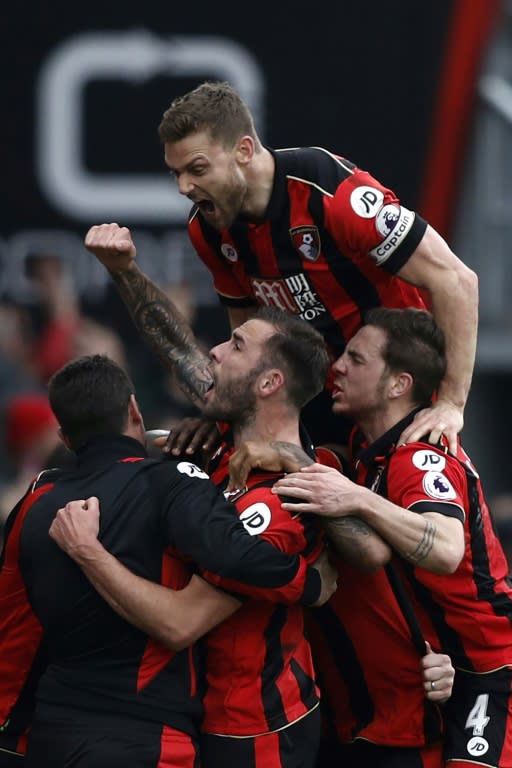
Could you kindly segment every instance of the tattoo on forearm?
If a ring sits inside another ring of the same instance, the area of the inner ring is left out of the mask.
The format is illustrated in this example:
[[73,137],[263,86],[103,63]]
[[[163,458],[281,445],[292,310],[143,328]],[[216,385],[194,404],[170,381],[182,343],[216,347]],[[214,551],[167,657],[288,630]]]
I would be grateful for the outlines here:
[[403,553],[406,559],[413,563],[419,563],[425,559],[430,553],[433,547],[436,530],[434,523],[428,519],[424,519],[425,526],[422,538],[414,551],[410,553]]
[[335,518],[326,518],[324,521],[324,526],[329,534],[340,534],[347,538],[355,538],[368,537],[372,532],[372,528],[359,518],[350,516]]
[[199,348],[190,327],[173,302],[145,275],[136,268],[120,274],[111,274],[137,328],[146,342],[156,353],[168,369],[174,373],[178,384],[185,394],[195,402],[201,401],[212,383],[212,378],[208,368],[209,358]]
[[270,446],[279,453],[281,457],[286,463],[286,471],[295,471],[303,467],[313,464],[314,462],[300,447],[294,444],[283,441],[271,441]]

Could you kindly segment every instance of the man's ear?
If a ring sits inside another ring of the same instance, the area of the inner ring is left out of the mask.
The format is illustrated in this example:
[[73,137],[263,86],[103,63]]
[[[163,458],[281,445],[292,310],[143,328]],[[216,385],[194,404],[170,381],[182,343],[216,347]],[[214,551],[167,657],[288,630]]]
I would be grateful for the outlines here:
[[139,424],[143,423],[143,417],[136,399],[134,394],[131,394],[128,405],[128,410],[130,421],[134,424]]
[[404,396],[411,391],[413,384],[413,378],[409,372],[401,372],[393,377],[390,388],[389,393],[392,399]]
[[274,368],[275,369],[270,369],[261,374],[258,381],[258,391],[261,397],[266,397],[271,395],[282,387],[284,383],[284,375],[280,369]]
[[238,142],[236,148],[236,158],[239,164],[244,165],[248,165],[254,156],[255,150],[255,144],[254,140],[251,136],[247,135],[241,137]]

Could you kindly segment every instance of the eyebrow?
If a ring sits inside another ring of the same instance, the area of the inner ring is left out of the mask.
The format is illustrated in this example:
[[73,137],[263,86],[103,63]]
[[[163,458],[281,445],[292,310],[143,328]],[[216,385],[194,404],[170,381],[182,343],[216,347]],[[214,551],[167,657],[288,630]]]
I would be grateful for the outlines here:
[[245,341],[244,337],[239,331],[235,330],[232,333],[232,339],[236,340],[238,342],[245,343]]
[[363,355],[355,349],[349,347],[346,351],[347,355],[352,358],[358,358],[363,360],[365,359]]
[[208,163],[208,160],[203,156],[197,156],[188,162],[181,168],[174,168],[168,164],[167,166],[170,173],[174,175],[178,175],[189,169],[194,163],[202,161]]

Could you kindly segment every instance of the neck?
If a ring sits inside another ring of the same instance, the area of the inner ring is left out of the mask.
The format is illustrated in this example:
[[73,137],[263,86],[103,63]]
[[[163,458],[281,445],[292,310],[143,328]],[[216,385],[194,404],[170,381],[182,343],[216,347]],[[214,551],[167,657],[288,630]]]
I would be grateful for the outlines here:
[[243,424],[233,424],[233,435],[235,448],[239,448],[241,444],[248,441],[261,442],[284,441],[300,446],[301,445],[299,429],[299,421],[297,413],[284,415],[281,408],[279,414],[271,412],[274,409],[265,409],[265,412],[256,413],[250,421]]
[[264,218],[270,199],[273,187],[275,168],[275,164],[273,156],[267,149],[263,147],[260,152],[254,154],[251,164],[247,170],[246,174],[247,186],[247,194],[240,213],[246,218],[250,220],[257,221]]
[[402,403],[399,401],[392,401],[384,408],[368,413],[354,416],[354,420],[363,433],[368,443],[371,444],[391,429],[396,424],[407,416],[414,408],[416,404],[410,403]]

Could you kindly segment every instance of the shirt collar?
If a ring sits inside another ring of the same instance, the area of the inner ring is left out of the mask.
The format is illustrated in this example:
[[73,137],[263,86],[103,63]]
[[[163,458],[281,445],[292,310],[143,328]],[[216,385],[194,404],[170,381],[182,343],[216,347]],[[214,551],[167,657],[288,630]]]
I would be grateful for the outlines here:
[[147,458],[147,454],[143,445],[137,440],[131,437],[125,435],[113,434],[106,434],[93,437],[76,449],[77,465],[79,469],[100,466],[129,458]]
[[[413,420],[417,412],[426,406],[422,405],[417,407],[385,433],[372,443],[368,445],[363,439],[355,457],[357,461],[361,461],[366,466],[379,459],[385,460],[395,449],[397,442],[402,432]],[[362,432],[358,432],[360,437]]]

